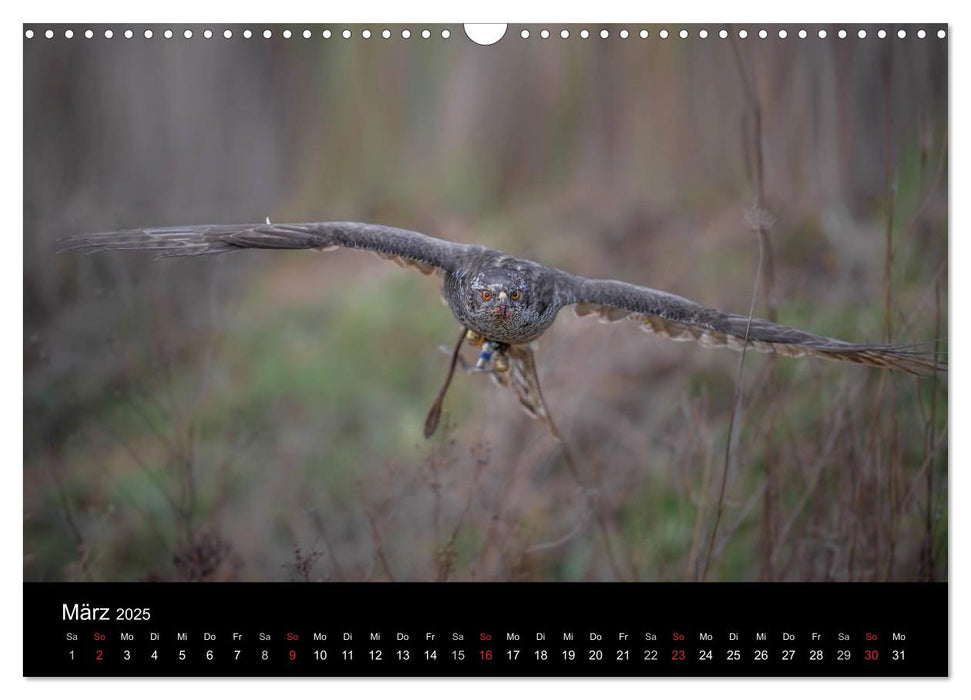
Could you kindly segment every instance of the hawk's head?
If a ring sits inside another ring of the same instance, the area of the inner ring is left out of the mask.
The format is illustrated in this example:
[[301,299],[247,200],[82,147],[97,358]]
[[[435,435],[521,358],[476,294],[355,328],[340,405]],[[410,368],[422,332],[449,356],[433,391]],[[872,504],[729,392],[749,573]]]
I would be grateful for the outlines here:
[[552,323],[556,309],[552,302],[554,289],[549,280],[549,269],[521,259],[489,253],[469,266],[468,273],[451,278],[454,285],[449,293],[449,302],[458,319],[470,329],[490,340],[511,344],[529,343],[536,338]]
[[519,271],[500,268],[491,268],[483,271],[473,279],[470,289],[471,304],[476,316],[482,317],[502,326],[514,324],[528,308],[529,285],[527,280]]

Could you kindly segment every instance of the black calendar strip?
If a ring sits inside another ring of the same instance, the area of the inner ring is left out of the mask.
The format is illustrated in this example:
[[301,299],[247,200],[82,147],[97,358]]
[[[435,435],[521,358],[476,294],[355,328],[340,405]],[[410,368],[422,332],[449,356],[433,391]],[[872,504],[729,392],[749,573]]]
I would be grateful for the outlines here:
[[947,584],[54,584],[26,583],[25,588],[25,676],[805,676],[947,676]]

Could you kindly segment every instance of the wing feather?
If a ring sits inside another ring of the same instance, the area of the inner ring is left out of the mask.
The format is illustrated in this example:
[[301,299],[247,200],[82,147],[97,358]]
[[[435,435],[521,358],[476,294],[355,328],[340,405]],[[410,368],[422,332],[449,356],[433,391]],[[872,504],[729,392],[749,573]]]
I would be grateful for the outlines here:
[[342,247],[368,250],[402,266],[413,267],[428,275],[438,269],[449,271],[455,269],[461,256],[470,246],[442,240],[412,231],[380,225],[351,222],[317,222],[319,223],[211,225],[146,228],[77,236],[64,240],[61,251],[75,250],[90,253],[109,251],[153,251],[160,257],[194,256],[226,253],[249,248],[264,249],[304,249],[331,250]]
[[581,278],[563,273],[556,287],[562,304],[575,304],[574,309],[578,316],[595,316],[602,322],[614,322],[625,319],[637,322],[644,331],[674,340],[696,342],[705,347],[727,347],[740,351],[745,345],[760,352],[795,357],[807,355],[918,374],[946,371],[947,363],[934,353],[917,350],[915,345],[856,344],[784,326],[760,319],[724,312],[700,305],[688,299],[661,291],[617,281]]

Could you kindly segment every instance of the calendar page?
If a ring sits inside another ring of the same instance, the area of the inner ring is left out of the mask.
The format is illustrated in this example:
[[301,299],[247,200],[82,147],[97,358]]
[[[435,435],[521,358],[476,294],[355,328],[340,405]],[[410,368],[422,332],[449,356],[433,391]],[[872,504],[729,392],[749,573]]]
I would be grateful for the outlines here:
[[24,24],[24,676],[354,676],[948,676],[948,26],[941,24]]

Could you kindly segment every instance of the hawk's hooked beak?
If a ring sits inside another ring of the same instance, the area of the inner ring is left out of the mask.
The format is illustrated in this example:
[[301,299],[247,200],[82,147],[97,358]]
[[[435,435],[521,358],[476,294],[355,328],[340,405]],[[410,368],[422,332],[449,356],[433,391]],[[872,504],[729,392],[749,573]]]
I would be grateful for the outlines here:
[[501,291],[498,295],[497,299],[496,314],[506,318],[508,311],[508,299],[506,291]]

